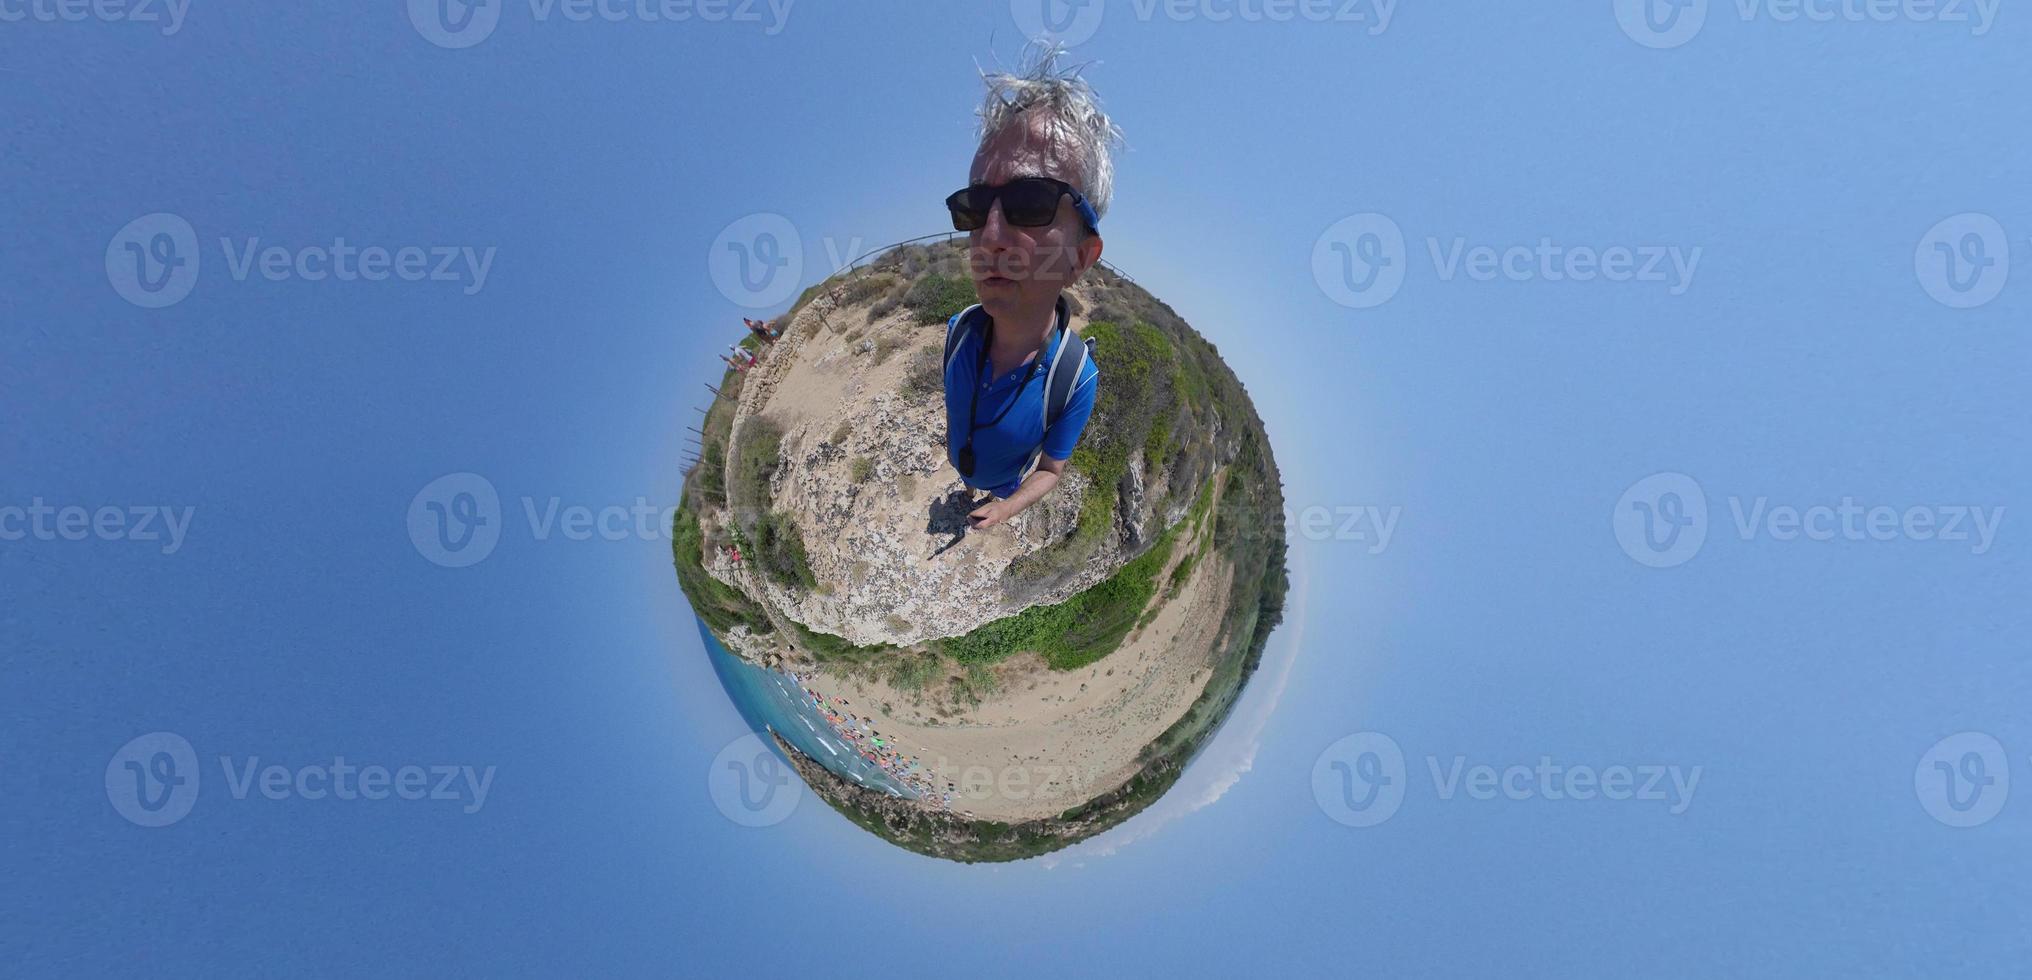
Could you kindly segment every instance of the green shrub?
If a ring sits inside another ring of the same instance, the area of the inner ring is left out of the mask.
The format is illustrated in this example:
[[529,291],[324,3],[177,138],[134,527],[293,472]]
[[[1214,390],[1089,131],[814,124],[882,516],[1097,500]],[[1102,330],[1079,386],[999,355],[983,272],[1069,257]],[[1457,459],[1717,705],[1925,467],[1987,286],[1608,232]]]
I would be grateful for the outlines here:
[[782,512],[770,512],[759,521],[755,533],[755,558],[769,577],[785,587],[812,591],[818,585],[809,567],[801,535],[790,515]]
[[1101,374],[1094,410],[1069,463],[1088,478],[1074,532],[1062,541],[1019,558],[1005,572],[1007,584],[1020,589],[1045,585],[1083,566],[1115,526],[1119,484],[1127,473],[1132,451],[1171,441],[1170,417],[1175,400],[1170,381],[1178,353],[1164,333],[1146,323],[1137,323],[1126,329],[1107,320],[1089,323],[1082,334],[1095,341],[1094,357]]
[[962,674],[955,684],[953,694],[955,699],[977,707],[986,697],[991,696],[1000,689],[1000,683],[991,667],[984,663],[968,663],[963,665]]
[[1174,568],[1170,577],[1169,588],[1172,594],[1176,593],[1190,577],[1200,556],[1200,551],[1194,551],[1181,560]]
[[734,626],[745,624],[753,632],[766,634],[773,631],[773,624],[764,610],[738,590],[712,577],[703,567],[704,542],[697,514],[692,508],[691,494],[687,490],[672,521],[673,557],[680,585],[695,612],[715,634],[723,634]]
[[724,446],[716,440],[703,443],[699,464],[692,474],[692,483],[703,503],[713,508],[725,508],[726,502]]
[[872,473],[873,469],[873,461],[867,457],[856,457],[851,464],[851,476],[852,482],[857,484],[866,482]]
[[1169,557],[1176,534],[1175,528],[1161,536],[1149,549],[1107,579],[1058,604],[1029,607],[1018,614],[989,622],[962,636],[940,641],[943,652],[964,664],[991,664],[1025,649],[1040,653],[1054,670],[1068,670],[1087,665],[1111,653],[1134,626],[1155,592],[1157,575]]
[[744,518],[744,522],[751,522],[771,508],[770,482],[780,464],[779,456],[783,434],[779,426],[762,416],[754,416],[743,425],[738,443],[729,502]]
[[790,620],[793,629],[802,645],[819,661],[847,666],[870,667],[887,660],[889,654],[897,648],[889,645],[877,645],[863,646],[854,644],[839,636],[812,630]]
[[841,291],[841,305],[858,305],[892,288],[898,281],[895,276],[884,272],[873,272],[856,277],[845,285]]
[[978,301],[972,280],[948,276],[933,272],[925,275],[913,283],[903,299],[903,305],[912,310],[918,322],[927,324],[944,322],[957,313]]
[[893,655],[885,665],[887,669],[885,678],[890,685],[903,691],[917,691],[944,674],[944,662],[937,653],[930,651],[910,651]]

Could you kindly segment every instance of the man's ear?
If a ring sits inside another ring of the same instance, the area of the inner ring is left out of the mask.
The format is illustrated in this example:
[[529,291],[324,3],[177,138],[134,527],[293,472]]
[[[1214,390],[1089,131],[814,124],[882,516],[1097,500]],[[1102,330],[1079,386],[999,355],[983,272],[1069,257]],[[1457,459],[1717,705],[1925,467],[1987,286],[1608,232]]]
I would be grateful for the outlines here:
[[1086,271],[1098,262],[1103,250],[1103,241],[1098,232],[1086,234],[1079,244],[1077,252],[1079,260],[1079,273],[1083,275]]

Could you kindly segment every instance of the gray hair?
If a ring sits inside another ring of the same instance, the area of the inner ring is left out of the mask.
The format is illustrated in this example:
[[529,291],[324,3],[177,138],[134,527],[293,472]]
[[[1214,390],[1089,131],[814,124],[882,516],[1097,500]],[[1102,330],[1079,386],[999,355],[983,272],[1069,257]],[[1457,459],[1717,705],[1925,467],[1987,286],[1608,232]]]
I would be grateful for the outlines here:
[[988,92],[979,110],[979,145],[983,145],[1033,107],[1045,112],[1044,129],[1054,148],[1068,148],[1076,184],[1099,216],[1106,216],[1112,196],[1114,174],[1113,149],[1124,142],[1121,131],[1100,108],[1094,88],[1078,75],[1082,65],[1059,71],[1056,60],[1067,50],[1059,42],[1043,37],[1030,44],[1021,73],[981,73]]

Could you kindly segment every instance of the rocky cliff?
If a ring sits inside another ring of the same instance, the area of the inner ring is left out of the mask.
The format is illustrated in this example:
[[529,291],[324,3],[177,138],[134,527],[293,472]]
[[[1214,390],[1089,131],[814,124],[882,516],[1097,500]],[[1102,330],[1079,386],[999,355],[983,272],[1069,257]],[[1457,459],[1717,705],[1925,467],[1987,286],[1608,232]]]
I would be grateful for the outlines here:
[[1069,291],[1073,329],[1097,338],[1102,381],[1096,409],[1067,477],[1052,494],[1004,526],[968,532],[963,486],[945,459],[939,361],[946,315],[973,300],[956,246],[899,250],[820,285],[783,321],[782,335],[743,377],[726,425],[725,446],[708,454],[727,506],[700,510],[706,540],[748,541],[764,574],[749,574],[725,555],[712,555],[705,566],[717,580],[806,628],[860,646],[910,646],[970,631],[1039,603],[1056,603],[1109,577],[1183,516],[1209,472],[1235,455],[1237,429],[1215,391],[1233,379],[1206,343],[1135,285],[1098,268]]

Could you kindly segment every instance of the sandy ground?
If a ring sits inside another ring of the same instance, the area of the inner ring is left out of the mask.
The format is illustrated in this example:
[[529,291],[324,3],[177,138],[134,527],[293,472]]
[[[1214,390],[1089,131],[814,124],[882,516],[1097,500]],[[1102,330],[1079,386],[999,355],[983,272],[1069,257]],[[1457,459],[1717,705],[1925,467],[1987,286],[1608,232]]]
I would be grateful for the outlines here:
[[[929,705],[884,684],[822,671],[805,685],[823,695],[847,699],[853,712],[872,720],[873,727],[932,770],[938,785],[953,784],[952,810],[973,818],[1012,822],[1054,815],[1119,786],[1141,769],[1136,754],[1185,714],[1210,679],[1209,664],[1234,570],[1223,558],[1205,556],[1175,597],[1163,605],[1156,618],[1097,663],[1072,671],[1051,671],[1035,654],[1022,654],[999,666],[1000,691],[961,718],[940,720]],[[1189,551],[1181,539],[1159,581],[1166,582],[1171,569]]]

